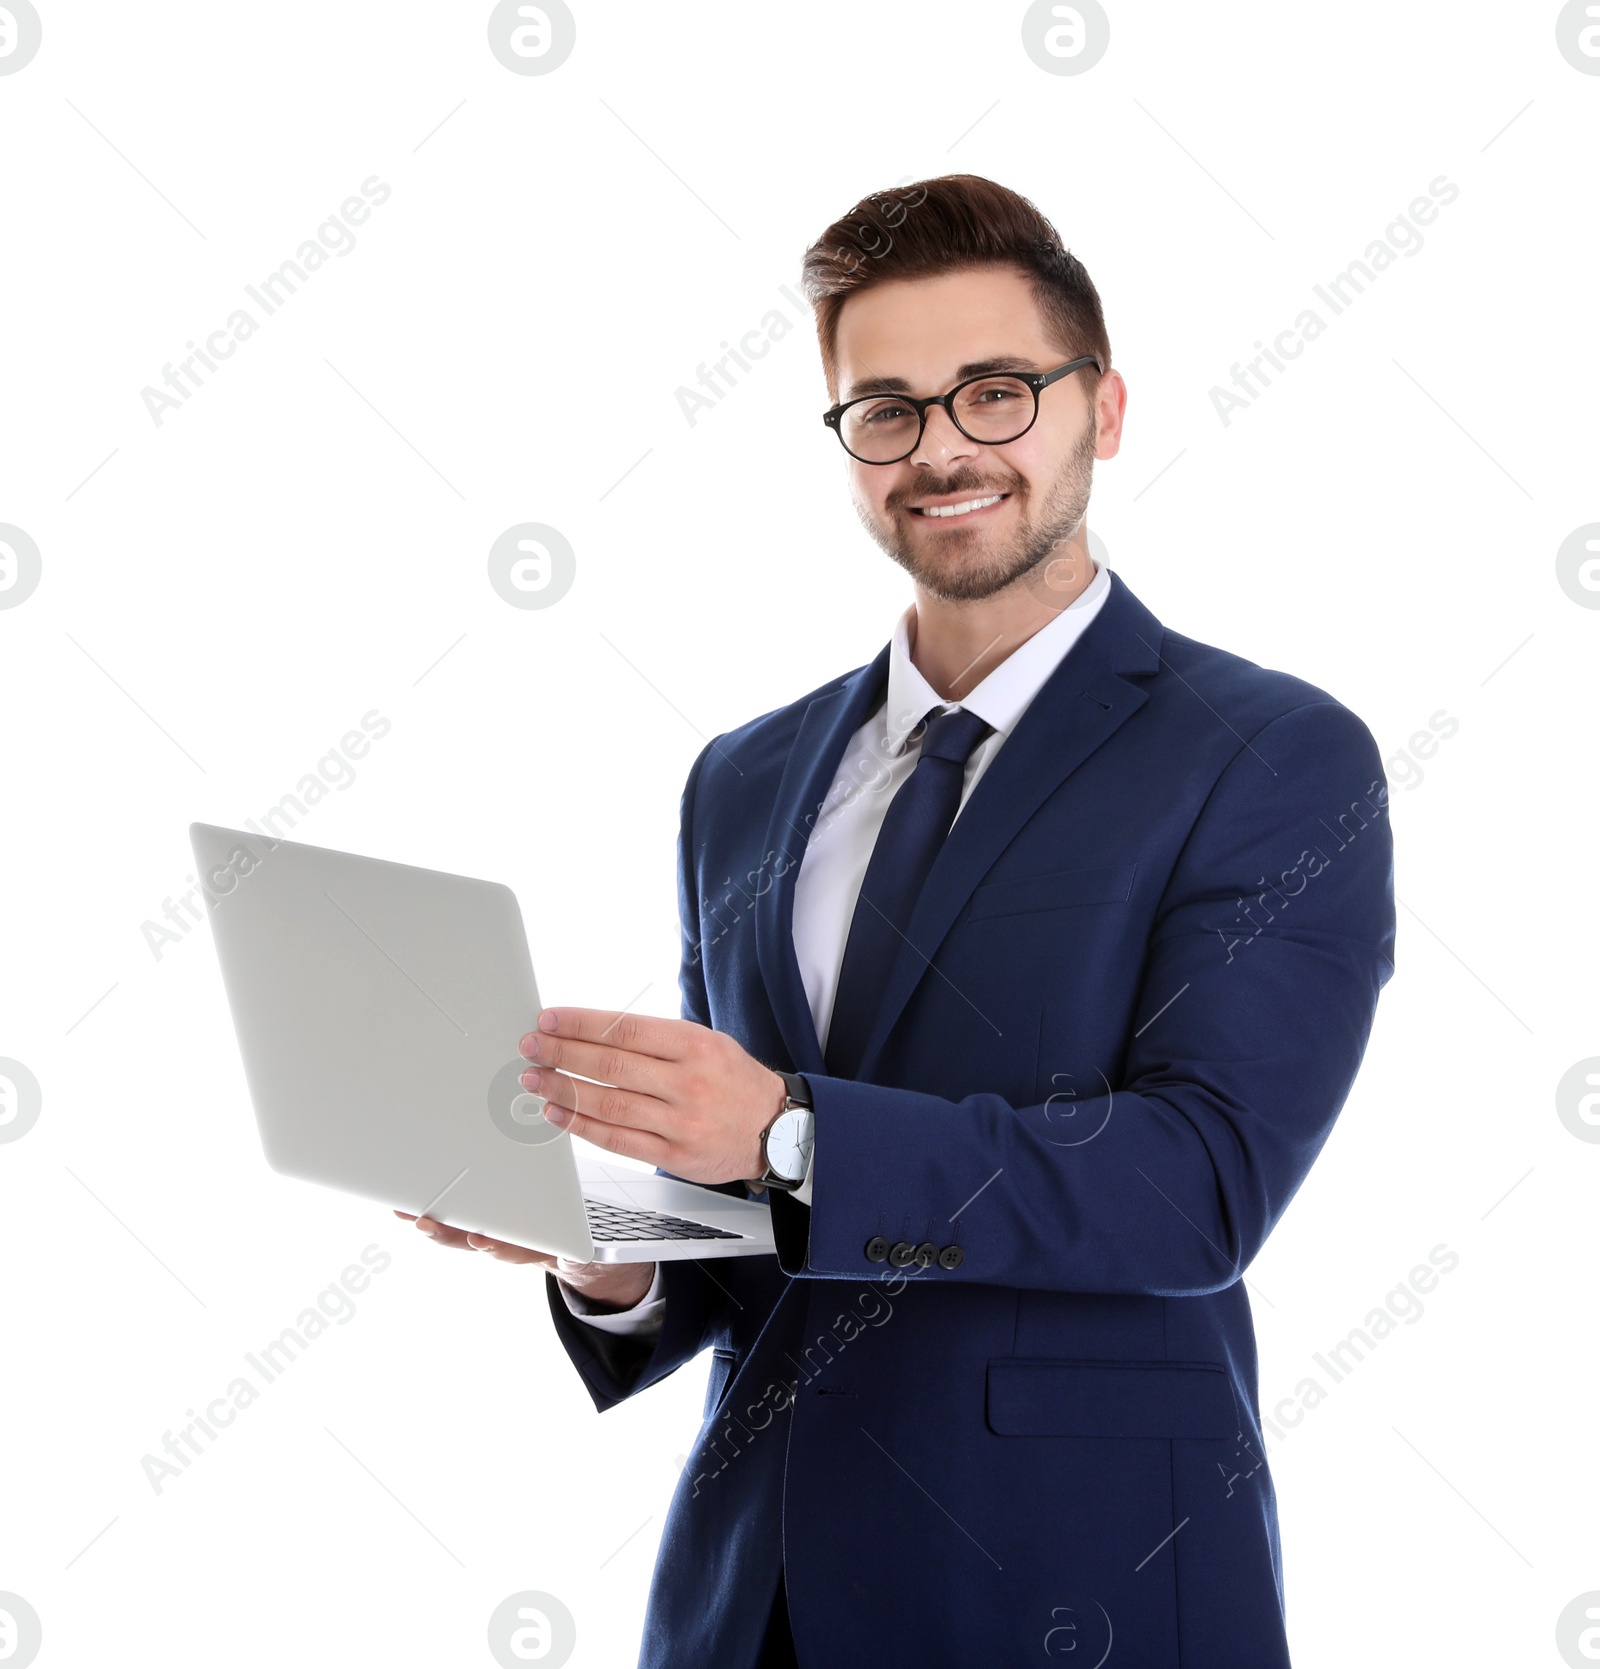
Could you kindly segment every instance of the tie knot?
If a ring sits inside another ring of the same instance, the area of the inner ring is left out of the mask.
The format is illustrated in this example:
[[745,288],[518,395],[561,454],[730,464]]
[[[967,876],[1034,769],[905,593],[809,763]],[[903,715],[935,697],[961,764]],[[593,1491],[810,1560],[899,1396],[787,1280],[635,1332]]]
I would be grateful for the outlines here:
[[953,711],[931,710],[924,720],[925,727],[919,757],[924,759],[931,757],[964,764],[979,743],[992,732],[992,726],[975,714],[958,707]]

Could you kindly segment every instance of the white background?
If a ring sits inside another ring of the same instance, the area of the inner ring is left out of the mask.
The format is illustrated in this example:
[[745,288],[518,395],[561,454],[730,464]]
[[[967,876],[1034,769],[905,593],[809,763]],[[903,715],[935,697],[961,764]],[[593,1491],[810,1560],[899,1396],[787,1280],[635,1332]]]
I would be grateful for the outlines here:
[[[513,75],[487,50],[487,6],[39,4],[43,49],[0,87],[0,516],[38,542],[42,583],[0,619],[0,1047],[43,1085],[38,1126],[0,1151],[1,1582],[44,1619],[43,1664],[485,1662],[488,1614],[519,1588],[556,1594],[576,1617],[580,1666],[632,1663],[663,1512],[698,1424],[706,1359],[602,1419],[552,1336],[540,1274],[429,1245],[378,1207],[273,1175],[262,1161],[206,925],[153,955],[142,926],[188,886],[187,823],[260,817],[374,708],[393,729],[298,828],[307,841],[510,882],[522,900],[546,1001],[678,1013],[674,845],[682,780],[702,742],[871,658],[909,594],[851,511],[809,320],[788,300],[805,246],[860,197],[903,180],[971,170],[1029,195],[1092,273],[1131,395],[1122,454],[1099,468],[1089,521],[1115,569],[1168,627],[1313,680],[1358,712],[1392,763],[1399,940],[1363,1072],[1321,1159],[1249,1275],[1269,1410],[1443,1242],[1460,1257],[1426,1302],[1268,1453],[1279,1494],[1295,1665],[1557,1663],[1557,1615],[1600,1580],[1594,1525],[1595,1147],[1557,1118],[1557,1081],[1596,1053],[1594,612],[1556,584],[1560,542],[1596,518],[1593,174],[1600,82],[1561,58],[1553,5],[1113,5],[1110,51],[1084,75],[1047,75],[1021,49],[1022,5],[825,4],[805,9],[584,3],[571,59],[550,75]],[[394,1260],[337,1325],[158,1496],[140,1463],[374,1242]],[[140,397],[374,174],[393,194],[335,257],[158,427]],[[1250,408],[1222,423],[1209,396],[1443,174],[1460,195]],[[489,544],[523,520],[558,527],[577,553],[571,593],[547,610],[508,607],[486,582]],[[716,408],[687,423],[674,392],[776,305],[794,327]],[[1414,780],[1398,755],[1441,709],[1459,724]]]

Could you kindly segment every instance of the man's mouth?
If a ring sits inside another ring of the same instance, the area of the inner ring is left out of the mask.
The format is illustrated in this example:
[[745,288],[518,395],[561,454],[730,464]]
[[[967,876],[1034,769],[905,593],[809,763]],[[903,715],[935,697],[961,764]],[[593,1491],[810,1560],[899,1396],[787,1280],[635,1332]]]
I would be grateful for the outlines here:
[[1007,499],[1010,495],[1006,493],[999,493],[946,504],[931,503],[926,505],[908,507],[910,514],[930,519],[957,519],[983,513]]

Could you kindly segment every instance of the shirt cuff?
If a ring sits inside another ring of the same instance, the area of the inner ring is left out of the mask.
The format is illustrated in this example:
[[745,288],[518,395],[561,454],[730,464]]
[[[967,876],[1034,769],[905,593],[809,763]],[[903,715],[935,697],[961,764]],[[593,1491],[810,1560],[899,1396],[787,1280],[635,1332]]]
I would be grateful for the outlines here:
[[812,1153],[808,1158],[807,1168],[804,1179],[800,1186],[792,1191],[792,1198],[809,1208],[812,1202],[812,1190],[814,1170],[814,1147]]
[[557,1284],[568,1310],[588,1326],[617,1335],[646,1337],[659,1334],[663,1323],[665,1300],[661,1265],[657,1263],[653,1280],[645,1296],[633,1307],[624,1311],[594,1312],[587,1299],[558,1279]]

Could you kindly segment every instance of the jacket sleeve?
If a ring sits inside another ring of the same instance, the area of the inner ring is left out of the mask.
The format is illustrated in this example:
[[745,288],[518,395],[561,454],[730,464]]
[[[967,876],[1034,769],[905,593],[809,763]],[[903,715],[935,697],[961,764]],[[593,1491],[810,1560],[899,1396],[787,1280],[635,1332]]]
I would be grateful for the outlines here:
[[1359,718],[1331,700],[1284,713],[1243,744],[1215,783],[1178,856],[1153,923],[1122,1068],[1099,1096],[1013,1107],[997,1094],[974,1093],[961,1100],[807,1073],[815,1104],[815,1201],[808,1209],[780,1196],[772,1206],[781,1267],[791,1276],[856,1279],[884,1269],[865,1255],[873,1237],[962,1247],[958,1267],[907,1268],[911,1280],[963,1281],[1045,1289],[1179,1296],[1216,1292],[1240,1278],[1305,1178],[1349,1092],[1366,1046],[1379,990],[1393,972],[1394,915],[1388,793],[1377,747]]
[[[697,1259],[667,1261],[658,1265],[665,1304],[658,1333],[619,1333],[590,1325],[565,1302],[554,1274],[546,1276],[547,1298],[556,1333],[582,1377],[597,1408],[602,1411],[661,1380],[710,1345],[724,1301],[721,1288],[702,1271]],[[681,800],[678,848],[678,896],[681,940],[680,983],[683,1018],[710,1026],[709,1001],[701,964],[697,889],[694,878],[692,819],[694,794],[700,770],[714,742],[705,747],[692,765]],[[724,1186],[743,1197],[742,1183]]]

